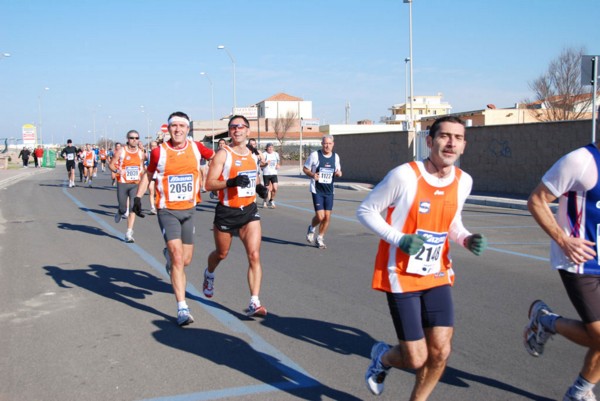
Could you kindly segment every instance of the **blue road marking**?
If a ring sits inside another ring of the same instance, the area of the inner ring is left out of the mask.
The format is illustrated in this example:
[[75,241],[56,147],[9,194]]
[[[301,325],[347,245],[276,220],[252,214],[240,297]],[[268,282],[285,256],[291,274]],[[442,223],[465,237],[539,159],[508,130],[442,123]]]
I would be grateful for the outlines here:
[[[231,388],[219,390],[206,391],[195,393],[151,399],[152,400],[211,400],[229,397],[255,394],[285,390],[315,387],[321,384],[297,364],[251,329],[229,313],[219,308],[213,307],[211,301],[203,301],[201,294],[194,286],[188,283],[187,292],[193,295],[202,308],[230,330],[248,337],[250,346],[260,354],[268,355],[272,358],[265,358],[273,367],[281,372],[283,376],[289,378],[290,382],[281,382]],[[122,235],[121,233],[95,213],[91,211],[68,190],[65,185],[63,192],[73,203],[81,209],[100,226],[108,232],[118,237]],[[164,277],[168,277],[164,269],[164,264],[159,263],[154,257],[136,243],[125,244],[149,265],[159,272]]]

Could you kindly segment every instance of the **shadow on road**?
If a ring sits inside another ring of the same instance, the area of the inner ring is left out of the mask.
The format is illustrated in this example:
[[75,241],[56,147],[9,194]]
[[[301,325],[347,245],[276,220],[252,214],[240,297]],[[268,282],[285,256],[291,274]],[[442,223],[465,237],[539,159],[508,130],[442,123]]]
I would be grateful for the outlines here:
[[153,335],[157,341],[168,346],[193,354],[219,365],[228,367],[270,386],[256,388],[257,384],[250,383],[245,388],[233,387],[229,389],[204,389],[204,391],[217,391],[225,395],[230,391],[232,397],[246,394],[250,395],[254,394],[260,400],[260,394],[277,390],[284,391],[306,400],[319,400],[326,399],[356,401],[362,400],[347,393],[324,385],[301,372],[287,365],[270,355],[254,350],[248,343],[237,337],[210,330],[187,327],[183,330],[165,321],[158,320],[154,322],[158,329]]
[[135,300],[142,300],[156,292],[172,293],[171,285],[155,276],[140,270],[123,269],[94,264],[88,269],[65,269],[55,266],[43,266],[47,273],[56,283],[60,288],[72,288],[76,286],[82,288],[99,295],[119,302],[142,311],[154,314],[168,320],[171,324],[175,324],[175,318]]
[[83,232],[83,233],[101,236],[105,236],[111,238],[121,241],[123,239],[112,235],[97,227],[88,225],[73,224],[64,222],[59,222],[58,227],[59,229],[75,231]]

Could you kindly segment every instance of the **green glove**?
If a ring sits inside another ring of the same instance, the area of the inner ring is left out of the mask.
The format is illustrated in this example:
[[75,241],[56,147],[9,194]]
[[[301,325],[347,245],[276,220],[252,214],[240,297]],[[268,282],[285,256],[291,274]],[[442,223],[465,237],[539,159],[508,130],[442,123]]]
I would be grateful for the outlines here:
[[471,251],[474,255],[480,256],[484,251],[487,247],[487,239],[481,234],[473,234],[465,239],[465,245],[467,249]]
[[420,250],[423,245],[425,241],[425,237],[415,234],[405,234],[399,242],[398,247],[405,253],[410,255],[414,255]]

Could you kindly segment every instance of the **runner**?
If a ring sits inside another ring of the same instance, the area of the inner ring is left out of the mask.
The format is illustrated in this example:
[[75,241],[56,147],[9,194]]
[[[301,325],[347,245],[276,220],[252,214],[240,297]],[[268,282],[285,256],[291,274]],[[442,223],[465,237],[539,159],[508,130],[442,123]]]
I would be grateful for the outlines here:
[[101,164],[101,171],[104,172],[105,172],[106,163],[107,159],[107,152],[105,148],[103,147],[101,147],[99,151],[99,156]]
[[264,184],[269,190],[269,194],[265,200],[263,200],[262,207],[265,208],[265,202],[267,202],[267,207],[271,208],[275,208],[275,198],[278,188],[278,170],[280,167],[280,158],[278,152],[274,151],[273,143],[268,143],[266,147],[266,152],[262,153],[263,161],[261,164],[263,175]]
[[75,161],[77,157],[77,148],[72,145],[72,140],[68,138],[67,145],[61,152],[61,157],[66,160],[66,164],[67,174],[69,182],[68,188],[75,187]]
[[137,145],[139,138],[139,133],[135,130],[130,130],[126,135],[127,145],[121,148],[119,152],[113,157],[109,166],[110,170],[118,175],[117,190],[118,209],[114,217],[115,223],[119,223],[123,217],[127,217],[127,230],[125,236],[125,242],[132,243],[135,241],[133,237],[133,229],[136,217],[135,213],[128,213],[136,195],[141,176],[145,170],[144,165],[144,155]]
[[232,139],[230,146],[226,145],[218,151],[210,165],[206,185],[208,191],[218,191],[219,202],[215,208],[214,231],[215,250],[208,256],[208,266],[204,273],[203,294],[210,299],[214,293],[214,287],[215,271],[221,261],[225,260],[228,255],[234,233],[238,234],[245,248],[249,263],[247,278],[251,297],[247,311],[248,316],[259,315],[263,316],[267,314],[267,309],[261,305],[259,297],[262,275],[262,269],[260,259],[261,231],[260,217],[255,201],[257,192],[264,198],[267,194],[267,188],[261,185],[256,185],[258,171],[257,166],[258,157],[246,145],[249,132],[249,121],[243,116],[236,115],[230,118],[228,126],[229,134]]
[[[430,157],[422,162],[405,163],[390,171],[358,207],[357,214],[358,220],[381,238],[375,264],[372,287],[385,293],[399,343],[394,347],[379,341],[371,349],[371,362],[365,374],[367,388],[377,396],[384,391],[384,380],[391,367],[416,370],[415,382],[410,400],[427,400],[443,373],[451,350],[454,321],[453,303],[450,290],[454,280],[450,251],[449,238],[479,256],[485,249],[488,241],[480,234],[471,234],[463,225],[461,217],[462,208],[472,186],[472,178],[454,165],[466,146],[464,122],[455,117],[443,117],[436,120],[427,137],[427,144],[431,151]],[[380,214],[386,212],[385,220]]]
[[84,169],[84,173],[85,181],[89,187],[92,187],[92,179],[93,175],[94,167],[96,163],[96,155],[92,148],[90,144],[86,144],[86,147],[82,154],[82,157]]
[[158,220],[166,245],[164,252],[167,261],[166,268],[170,276],[178,307],[177,322],[181,327],[194,322],[185,298],[186,290],[186,278],[185,269],[192,261],[195,234],[194,215],[196,204],[200,202],[200,178],[199,173],[201,156],[211,160],[215,152],[200,143],[186,139],[190,128],[190,118],[183,112],[173,112],[168,119],[168,129],[171,139],[152,150],[147,170],[142,176],[134,202],[133,210],[138,216],[143,217],[141,201],[151,179],[156,180],[156,207],[158,211]]
[[[334,143],[334,139],[332,135],[327,135],[322,138],[322,149],[311,153],[305,163],[302,171],[311,178],[310,189],[312,197],[315,214],[308,228],[306,236],[307,241],[321,249],[325,249],[324,237],[329,226],[331,213],[334,202],[334,182],[336,177],[341,177],[342,173],[339,155],[333,152]],[[315,227],[319,227],[318,234],[315,241]]]
[[[112,163],[112,161],[116,154],[119,154],[121,150],[122,146],[120,142],[116,142],[114,146],[115,146],[114,152],[112,152],[112,154],[110,158],[109,163]],[[113,171],[111,171],[112,187],[117,186],[117,182],[119,177],[118,174]],[[117,170],[119,166],[117,164]]]
[[80,182],[83,182],[84,178],[84,158],[83,160],[84,152],[85,150],[82,148],[78,148],[77,155],[77,162],[80,178]]
[[[580,320],[566,318],[555,313],[541,300],[534,301],[530,306],[528,316],[530,320],[525,328],[524,343],[526,350],[533,356],[541,356],[546,342],[555,334],[559,334],[568,340],[586,348],[587,352],[581,369],[573,384],[566,391],[562,401],[578,400],[595,401],[594,388],[600,379],[600,271],[598,250],[600,219],[600,141],[577,149],[565,155],[550,168],[542,178],[541,182],[529,197],[528,208],[538,224],[551,238],[550,264],[559,273],[567,294],[579,316]],[[556,216],[553,215],[549,205],[558,199],[559,203]]]
[[[149,193],[149,197],[151,208],[149,214],[152,215],[156,215],[157,213],[155,205],[156,196],[155,195],[155,180],[151,178],[148,188]],[[146,168],[149,163],[149,155],[152,151],[153,150],[159,146],[157,141],[152,141],[150,144],[150,151],[146,159]]]

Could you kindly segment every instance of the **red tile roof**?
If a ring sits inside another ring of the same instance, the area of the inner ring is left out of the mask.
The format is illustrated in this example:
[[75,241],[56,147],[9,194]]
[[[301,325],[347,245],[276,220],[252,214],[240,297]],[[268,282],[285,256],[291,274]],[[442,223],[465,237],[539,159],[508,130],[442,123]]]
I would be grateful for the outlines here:
[[298,97],[296,97],[283,93],[278,93],[262,101],[303,101],[303,99]]

